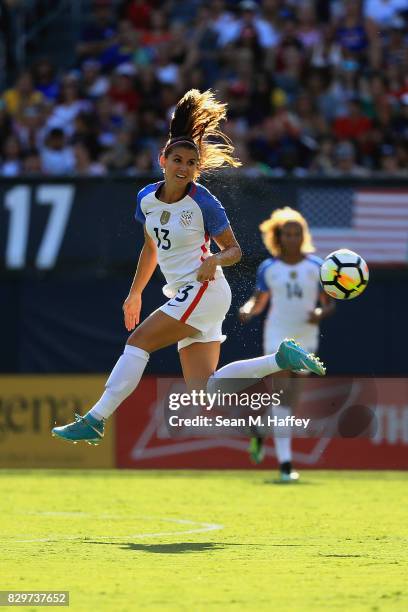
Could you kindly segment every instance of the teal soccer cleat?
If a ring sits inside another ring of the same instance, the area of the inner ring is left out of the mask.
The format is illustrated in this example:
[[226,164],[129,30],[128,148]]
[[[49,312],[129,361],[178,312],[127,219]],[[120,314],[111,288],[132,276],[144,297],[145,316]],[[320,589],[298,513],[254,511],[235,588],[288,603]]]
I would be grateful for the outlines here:
[[72,443],[76,443],[79,441],[84,441],[92,445],[98,445],[104,436],[104,420],[99,421],[89,415],[84,417],[75,413],[75,421],[64,426],[56,427],[52,428],[52,436],[61,438]]
[[291,370],[295,372],[306,371],[310,371],[321,376],[326,375],[326,370],[322,362],[312,353],[308,353],[298,344],[292,339],[285,339],[281,343],[275,356],[278,366],[284,370]]
[[299,480],[299,475],[296,471],[292,471],[289,473],[282,473],[281,471],[280,475],[279,482],[284,483],[297,483]]

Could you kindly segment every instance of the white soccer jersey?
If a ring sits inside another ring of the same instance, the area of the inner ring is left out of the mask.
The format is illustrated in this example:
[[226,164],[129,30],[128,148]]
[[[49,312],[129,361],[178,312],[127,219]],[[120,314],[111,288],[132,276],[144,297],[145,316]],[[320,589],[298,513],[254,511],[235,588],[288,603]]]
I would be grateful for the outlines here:
[[319,277],[319,269],[322,261],[319,257],[312,255],[306,255],[303,260],[296,264],[292,265],[285,263],[278,259],[270,258],[264,261],[259,267],[257,272],[256,289],[262,291],[271,293],[271,300],[269,310],[265,322],[265,345],[268,345],[268,336],[274,340],[273,344],[286,337],[293,337],[300,340],[306,339],[309,345],[312,341],[317,344],[318,326],[308,323],[308,315],[316,306],[320,292]]
[[[176,295],[178,289],[190,281],[196,281],[196,273],[202,262],[210,255],[210,242],[212,236],[217,236],[230,226],[224,209],[219,200],[200,184],[193,182],[187,195],[177,202],[169,204],[163,202],[156,197],[156,193],[162,182],[158,182],[147,186],[139,192],[137,198],[136,219],[145,224],[147,233],[156,242],[158,255],[158,263],[167,283],[163,288],[163,292],[166,296],[171,298]],[[217,265],[216,278],[223,276],[222,268]]]

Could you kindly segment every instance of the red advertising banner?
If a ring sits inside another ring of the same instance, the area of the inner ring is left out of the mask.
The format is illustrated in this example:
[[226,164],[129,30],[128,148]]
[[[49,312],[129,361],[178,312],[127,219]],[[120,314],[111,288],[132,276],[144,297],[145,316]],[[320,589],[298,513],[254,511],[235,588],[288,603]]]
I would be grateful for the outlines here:
[[[260,469],[251,465],[247,454],[248,437],[241,435],[212,436],[176,437],[170,435],[165,413],[158,391],[163,385],[163,379],[152,376],[143,378],[137,389],[122,405],[116,414],[116,440],[117,466],[123,468],[143,468]],[[293,439],[293,458],[296,466],[305,468],[334,469],[408,469],[408,380],[400,378],[372,379],[376,392],[376,397],[364,402],[375,413],[375,426],[370,437],[341,438],[338,434],[311,438]],[[308,386],[308,397],[305,401],[309,411],[311,405],[316,407],[315,415],[319,412],[317,397],[318,393],[335,398],[341,385],[341,379],[326,380],[323,391],[318,379],[312,379],[312,392]],[[266,458],[260,467],[264,469],[275,468],[276,462],[273,440],[269,435],[266,445]],[[341,418],[357,409],[363,395],[356,395],[343,411]]]

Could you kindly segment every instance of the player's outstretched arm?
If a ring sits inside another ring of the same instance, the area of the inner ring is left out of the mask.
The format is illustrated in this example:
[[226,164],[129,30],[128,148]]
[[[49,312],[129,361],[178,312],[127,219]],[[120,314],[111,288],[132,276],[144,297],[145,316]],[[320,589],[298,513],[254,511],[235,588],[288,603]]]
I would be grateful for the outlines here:
[[308,323],[319,324],[321,320],[329,316],[334,313],[335,307],[335,300],[331,299],[323,290],[319,296],[319,306],[314,309],[309,315]]
[[226,267],[231,266],[239,262],[242,256],[242,252],[231,228],[229,227],[220,234],[212,238],[220,249],[220,252],[212,255],[205,260],[197,271],[197,280],[200,282],[204,282],[208,280],[213,280],[217,265],[218,266]]
[[265,291],[267,292],[257,290],[245,304],[239,309],[238,313],[238,317],[241,323],[246,323],[254,317],[258,315],[263,312],[267,305],[269,301],[270,297],[270,291]]
[[137,268],[128,296],[123,305],[124,319],[126,330],[131,331],[139,323],[142,301],[142,293],[150,279],[157,265],[157,248],[155,242],[147,233],[144,226],[144,232],[145,240],[144,245],[140,254]]

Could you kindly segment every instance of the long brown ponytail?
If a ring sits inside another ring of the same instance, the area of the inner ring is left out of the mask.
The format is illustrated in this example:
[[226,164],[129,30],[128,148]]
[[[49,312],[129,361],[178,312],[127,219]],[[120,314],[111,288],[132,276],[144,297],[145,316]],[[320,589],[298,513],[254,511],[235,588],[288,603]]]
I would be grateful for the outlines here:
[[177,145],[194,148],[197,152],[199,157],[199,171],[201,172],[228,166],[237,167],[241,165],[240,161],[233,157],[234,146],[228,136],[219,129],[220,122],[226,118],[227,105],[216,100],[213,92],[209,90],[201,93],[198,89],[191,89],[178,101],[171,120],[168,140],[162,153],[167,157],[172,148]]

